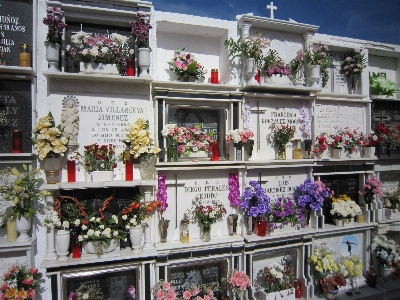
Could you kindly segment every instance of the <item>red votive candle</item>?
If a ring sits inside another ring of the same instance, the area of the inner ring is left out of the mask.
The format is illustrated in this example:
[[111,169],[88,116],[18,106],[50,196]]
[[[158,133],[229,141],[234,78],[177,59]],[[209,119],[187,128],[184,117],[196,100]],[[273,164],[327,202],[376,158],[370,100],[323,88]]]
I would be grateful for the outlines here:
[[257,224],[257,235],[260,236],[266,236],[267,222],[265,217],[258,217]]
[[76,182],[76,164],[75,160],[67,160],[67,168],[68,178],[68,182]]
[[219,161],[219,143],[217,142],[213,142],[212,145],[212,161]]
[[218,69],[212,69],[211,72],[211,83],[216,84],[218,84],[219,80],[218,81],[219,72],[218,74]]
[[81,248],[79,243],[75,245],[72,249],[72,258],[80,258],[81,256]]
[[126,160],[125,163],[125,180],[128,181],[133,181],[133,161],[131,160]]
[[301,281],[297,279],[297,280],[294,281],[295,294],[295,298],[302,298],[301,287]]
[[134,76],[135,74],[134,70],[134,66],[133,59],[126,59],[126,75],[129,76]]
[[260,69],[258,69],[258,72],[256,76],[255,75],[255,80],[259,83],[260,83],[261,73],[260,74]]
[[12,135],[12,153],[22,153],[22,135],[21,130],[13,130]]

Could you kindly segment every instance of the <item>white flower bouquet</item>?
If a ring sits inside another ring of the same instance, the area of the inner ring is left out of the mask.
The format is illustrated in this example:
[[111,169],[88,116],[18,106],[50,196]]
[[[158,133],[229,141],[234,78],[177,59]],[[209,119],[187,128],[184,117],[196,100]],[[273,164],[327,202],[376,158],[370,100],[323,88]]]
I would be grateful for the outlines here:
[[330,211],[331,214],[334,219],[349,219],[353,218],[357,215],[363,214],[362,213],[361,209],[355,201],[352,200],[345,194],[339,196],[339,198],[332,198],[332,208]]
[[384,235],[378,235],[372,240],[371,249],[374,253],[380,265],[387,267],[394,267],[400,265],[400,252],[394,240],[390,239],[390,240]]
[[33,139],[35,152],[39,155],[39,159],[42,160],[50,153],[63,155],[67,151],[68,139],[62,136],[61,125],[55,126],[54,119],[50,111],[48,115],[43,117],[39,119],[37,124],[33,130],[34,137]]

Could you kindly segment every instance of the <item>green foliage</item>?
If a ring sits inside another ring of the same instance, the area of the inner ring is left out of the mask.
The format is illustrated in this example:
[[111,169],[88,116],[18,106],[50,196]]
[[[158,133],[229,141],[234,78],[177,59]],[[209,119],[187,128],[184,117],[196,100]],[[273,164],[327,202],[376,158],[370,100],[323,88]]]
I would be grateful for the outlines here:
[[377,73],[372,72],[369,77],[370,83],[370,91],[372,95],[374,95],[393,96],[396,92],[400,90],[396,84],[396,83],[388,79],[387,78],[385,73],[380,72],[376,74]]

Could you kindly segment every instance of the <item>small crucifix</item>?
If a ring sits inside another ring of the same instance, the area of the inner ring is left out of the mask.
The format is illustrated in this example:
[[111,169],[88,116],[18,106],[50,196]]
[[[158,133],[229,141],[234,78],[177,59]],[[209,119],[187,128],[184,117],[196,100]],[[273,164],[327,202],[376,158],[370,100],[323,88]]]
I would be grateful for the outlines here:
[[268,4],[266,8],[269,10],[270,10],[270,18],[273,19],[274,19],[274,10],[277,10],[277,7],[273,5],[273,2],[271,2],[269,6]]

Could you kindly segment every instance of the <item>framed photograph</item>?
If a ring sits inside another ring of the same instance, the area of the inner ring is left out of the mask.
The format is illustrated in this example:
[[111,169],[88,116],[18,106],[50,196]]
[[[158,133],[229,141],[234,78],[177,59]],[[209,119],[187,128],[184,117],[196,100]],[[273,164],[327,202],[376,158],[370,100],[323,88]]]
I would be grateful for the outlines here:
[[[61,273],[62,283],[62,300],[74,299],[84,294],[88,295],[89,299],[127,300],[129,299],[140,299],[139,282],[139,266],[127,264],[109,266],[70,270]],[[134,298],[130,294],[134,294]]]
[[181,297],[184,290],[194,285],[211,284],[218,283],[220,288],[224,287],[223,286],[222,278],[226,277],[227,271],[227,259],[221,259],[217,260],[207,260],[195,262],[191,263],[191,262],[182,263],[182,264],[171,265],[167,267],[167,280],[175,289],[177,297]]

